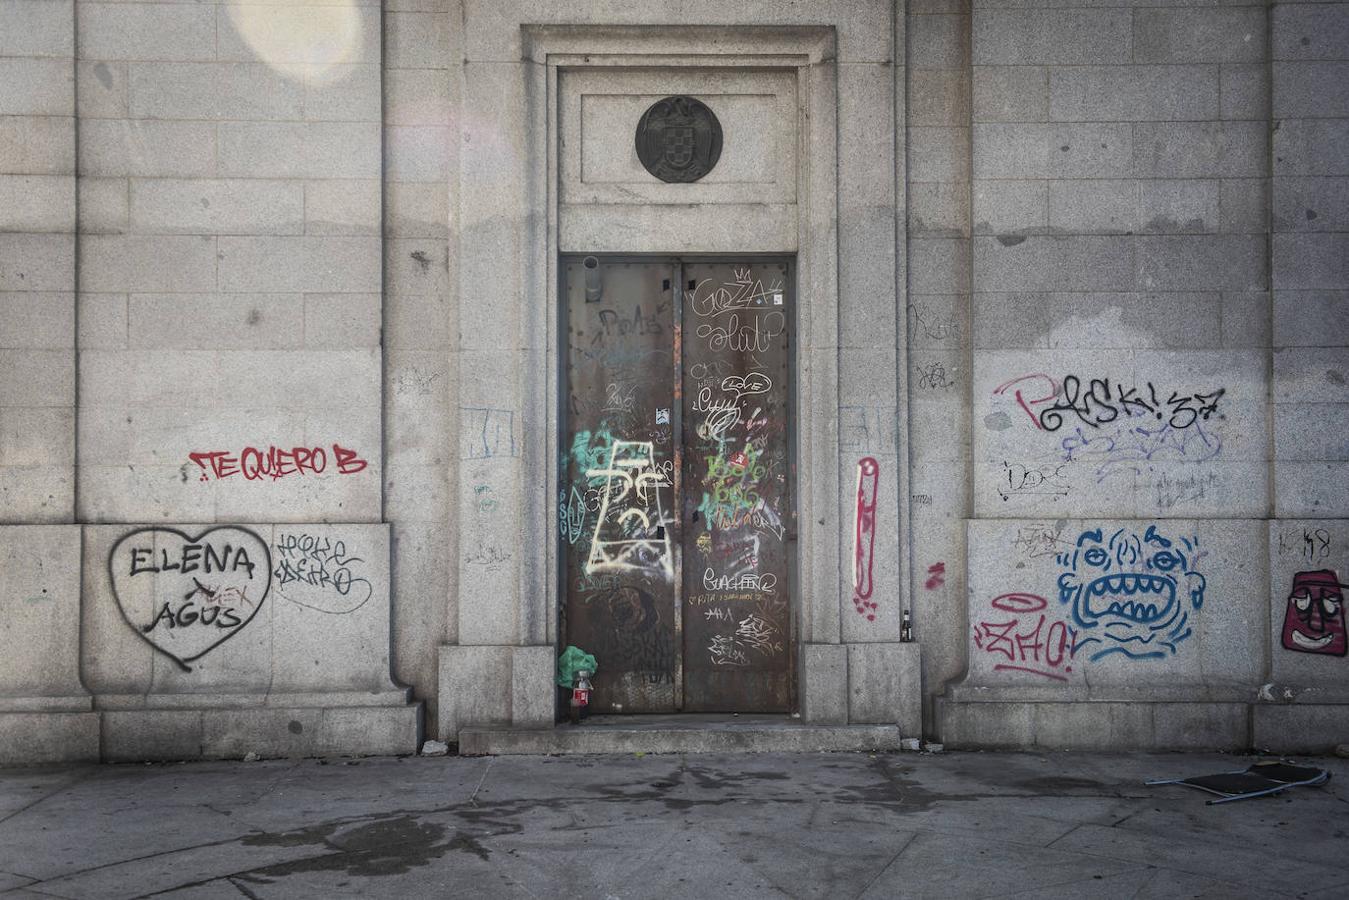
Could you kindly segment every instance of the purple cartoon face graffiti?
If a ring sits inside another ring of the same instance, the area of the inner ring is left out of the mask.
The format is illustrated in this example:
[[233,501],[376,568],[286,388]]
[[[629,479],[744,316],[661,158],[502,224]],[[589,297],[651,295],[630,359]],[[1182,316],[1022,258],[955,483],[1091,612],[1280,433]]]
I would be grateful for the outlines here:
[[1059,554],[1058,561],[1065,569],[1058,580],[1060,602],[1071,606],[1073,619],[1079,630],[1074,650],[1090,646],[1092,661],[1115,653],[1134,658],[1163,658],[1176,652],[1177,645],[1190,636],[1189,610],[1201,608],[1207,581],[1194,569],[1198,558],[1197,539],[1183,538],[1175,540],[1164,537],[1151,525],[1142,536],[1123,528],[1106,537],[1101,529],[1083,531],[1072,550]]
[[1345,657],[1347,649],[1342,587],[1335,570],[1327,570],[1295,572],[1285,615],[1282,633],[1282,644],[1286,649],[1299,652]]

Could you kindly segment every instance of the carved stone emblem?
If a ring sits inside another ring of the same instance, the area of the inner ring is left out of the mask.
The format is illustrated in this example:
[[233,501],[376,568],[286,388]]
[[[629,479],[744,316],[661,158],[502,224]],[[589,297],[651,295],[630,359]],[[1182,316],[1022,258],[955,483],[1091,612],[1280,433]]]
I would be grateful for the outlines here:
[[719,159],[722,143],[722,127],[711,109],[697,99],[686,96],[672,96],[660,100],[645,111],[637,127],[636,148],[640,160],[648,172],[665,182],[684,183],[697,181],[711,171]]

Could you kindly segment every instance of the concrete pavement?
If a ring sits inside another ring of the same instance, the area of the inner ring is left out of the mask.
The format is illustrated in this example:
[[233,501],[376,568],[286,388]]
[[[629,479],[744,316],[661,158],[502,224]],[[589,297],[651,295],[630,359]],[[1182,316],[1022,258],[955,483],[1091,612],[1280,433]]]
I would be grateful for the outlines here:
[[1267,897],[1331,898],[1349,896],[1349,760],[1315,760],[1335,773],[1328,785],[1217,807],[1205,806],[1206,794],[1178,787],[1144,787],[1145,778],[1201,774],[1245,767],[1248,756],[1168,754],[815,754],[394,758],[98,766],[0,771],[0,898],[128,898],[152,895],[203,900],[312,897],[583,897],[587,898],[904,897],[1076,898]]

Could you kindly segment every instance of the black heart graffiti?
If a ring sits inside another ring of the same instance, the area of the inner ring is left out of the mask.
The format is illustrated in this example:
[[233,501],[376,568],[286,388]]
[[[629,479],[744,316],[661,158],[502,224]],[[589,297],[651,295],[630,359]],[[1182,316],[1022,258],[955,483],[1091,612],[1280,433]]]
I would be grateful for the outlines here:
[[192,670],[190,664],[234,636],[256,616],[270,590],[272,581],[271,557],[266,541],[252,531],[236,526],[216,526],[193,537],[172,527],[145,527],[126,533],[113,546],[108,557],[108,570],[113,594],[123,618],[136,634],[187,672]]

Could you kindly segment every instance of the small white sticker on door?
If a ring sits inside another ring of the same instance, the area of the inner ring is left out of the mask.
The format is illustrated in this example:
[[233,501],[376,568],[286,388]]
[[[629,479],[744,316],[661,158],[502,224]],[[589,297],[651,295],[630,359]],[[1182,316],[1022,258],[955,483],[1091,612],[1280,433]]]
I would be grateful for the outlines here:
[[773,305],[778,306],[783,305],[783,296],[784,296],[782,292],[775,292],[773,295]]
[[660,408],[656,410],[655,417],[655,421],[657,425],[668,425],[670,422],[670,410],[667,408]]

